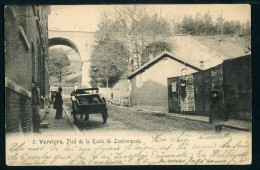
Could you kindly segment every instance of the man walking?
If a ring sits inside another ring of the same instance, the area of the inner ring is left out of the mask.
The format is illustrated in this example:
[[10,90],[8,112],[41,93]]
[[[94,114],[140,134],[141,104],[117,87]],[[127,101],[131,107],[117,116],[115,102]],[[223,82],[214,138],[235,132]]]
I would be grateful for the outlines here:
[[58,89],[58,92],[55,97],[54,107],[56,110],[56,114],[55,119],[63,119],[62,115],[63,109],[62,104],[63,104],[61,92],[62,92],[62,88],[60,86]]

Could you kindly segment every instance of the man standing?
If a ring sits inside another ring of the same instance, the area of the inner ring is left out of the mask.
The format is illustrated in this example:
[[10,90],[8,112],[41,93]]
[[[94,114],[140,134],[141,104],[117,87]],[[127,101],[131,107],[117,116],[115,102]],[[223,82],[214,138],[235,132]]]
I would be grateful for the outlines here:
[[36,86],[34,88],[33,86],[32,93],[32,110],[33,114],[32,118],[33,122],[33,133],[42,133],[39,130],[40,126],[40,122],[39,107],[39,101],[38,90]]
[[225,119],[224,120],[225,116],[224,114],[223,93],[218,90],[212,90],[211,93],[211,100],[210,111],[210,115],[211,123],[216,126],[215,127],[216,132],[221,132],[222,128],[221,124],[222,125],[224,123]]
[[56,114],[55,119],[63,119],[62,114],[63,109],[62,104],[63,104],[61,92],[62,92],[62,88],[60,86],[58,89],[58,92],[55,97],[54,107],[56,110]]

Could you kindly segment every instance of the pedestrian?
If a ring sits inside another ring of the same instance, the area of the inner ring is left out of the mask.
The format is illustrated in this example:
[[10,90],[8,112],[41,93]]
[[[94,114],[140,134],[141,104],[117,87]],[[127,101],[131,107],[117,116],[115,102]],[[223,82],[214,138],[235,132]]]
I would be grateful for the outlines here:
[[53,102],[55,97],[55,93],[53,92],[51,92],[51,101]]
[[38,90],[36,86],[35,85],[32,89],[32,108],[33,116],[32,114],[33,129],[33,133],[41,133],[39,129],[40,127],[40,122],[39,107],[40,109],[39,104],[39,97]]
[[180,94],[182,101],[182,102],[186,102],[186,98],[187,94],[186,89],[186,80],[182,80],[181,78],[180,89]]
[[222,125],[225,120],[225,117],[223,97],[222,92],[221,92],[218,90],[212,90],[211,93],[211,97],[210,114],[211,122],[214,126],[215,124],[215,131],[219,133],[222,129]]
[[72,110],[71,112],[72,116],[74,113],[73,110],[74,112],[76,105],[75,107],[76,104],[75,91],[74,89],[71,94]]
[[58,89],[57,95],[56,93],[53,109],[54,107],[56,110],[56,114],[55,119],[63,119],[62,115],[63,109],[62,105],[63,105],[62,97],[61,92],[62,92],[62,88],[60,86]]

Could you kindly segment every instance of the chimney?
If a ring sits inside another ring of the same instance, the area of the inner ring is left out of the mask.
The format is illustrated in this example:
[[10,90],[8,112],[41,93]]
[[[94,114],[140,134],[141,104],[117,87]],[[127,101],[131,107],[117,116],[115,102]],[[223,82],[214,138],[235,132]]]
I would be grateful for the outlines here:
[[150,52],[149,55],[149,60],[151,61],[153,58],[153,52]]
[[200,61],[200,68],[203,69],[204,69],[204,61]]

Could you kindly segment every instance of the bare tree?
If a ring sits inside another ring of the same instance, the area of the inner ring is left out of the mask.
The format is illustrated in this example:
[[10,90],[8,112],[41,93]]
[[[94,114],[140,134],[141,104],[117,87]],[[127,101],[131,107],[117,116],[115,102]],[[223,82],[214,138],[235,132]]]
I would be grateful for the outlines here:
[[165,41],[171,34],[170,30],[170,26],[166,19],[162,18],[163,17],[158,17],[158,14],[154,14],[151,16],[148,15],[147,10],[144,6],[133,5],[127,6],[119,9],[115,9],[114,15],[115,19],[119,24],[117,28],[123,41],[126,45],[130,51],[129,66],[128,71],[130,72],[140,67],[142,62],[142,52],[147,45],[152,42],[159,41]]
[[216,20],[217,30],[217,36],[219,34],[219,30],[221,35],[223,34],[223,24],[224,20],[223,15],[223,10]]

